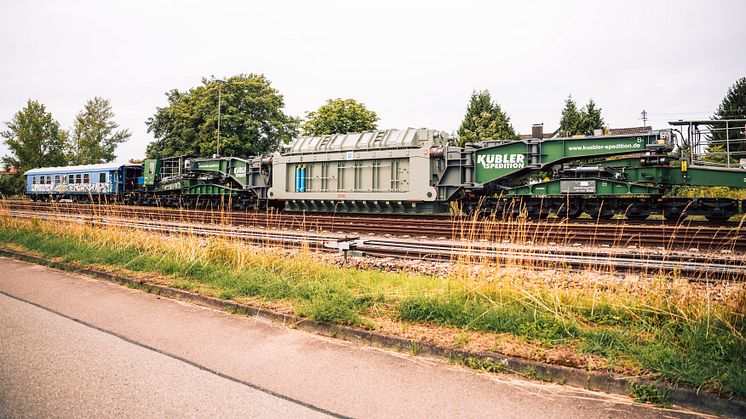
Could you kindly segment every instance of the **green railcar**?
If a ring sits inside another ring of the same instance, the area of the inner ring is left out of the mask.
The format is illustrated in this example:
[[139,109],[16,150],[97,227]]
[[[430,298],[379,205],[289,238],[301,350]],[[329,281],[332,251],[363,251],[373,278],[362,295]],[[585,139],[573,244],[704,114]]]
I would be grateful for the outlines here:
[[642,219],[654,214],[661,214],[670,219],[690,215],[702,215],[712,220],[724,220],[743,210],[743,204],[736,199],[707,197],[699,198],[668,197],[669,192],[677,186],[709,186],[746,187],[746,164],[723,167],[701,164],[689,150],[698,146],[684,140],[677,129],[654,130],[626,135],[600,135],[563,138],[546,138],[538,128],[530,138],[517,141],[495,141],[456,146],[447,134],[436,130],[407,128],[403,130],[391,130],[318,136],[298,137],[270,156],[259,156],[246,159],[230,157],[149,159],[144,162],[143,189],[136,199],[140,204],[197,207],[230,207],[244,209],[275,207],[288,211],[369,213],[401,213],[446,214],[455,211],[545,217],[552,213],[570,218],[586,213],[601,220],[621,213],[631,219]]
[[144,161],[143,188],[138,204],[151,205],[196,207],[231,207],[237,209],[246,209],[263,208],[267,205],[266,194],[271,182],[270,160],[259,157],[243,159],[233,157],[195,158],[184,156],[164,159],[148,159]]

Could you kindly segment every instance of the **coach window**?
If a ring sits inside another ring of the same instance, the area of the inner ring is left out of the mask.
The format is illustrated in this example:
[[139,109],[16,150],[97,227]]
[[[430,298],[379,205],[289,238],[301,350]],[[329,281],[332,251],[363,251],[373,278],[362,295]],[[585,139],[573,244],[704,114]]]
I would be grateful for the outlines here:
[[31,178],[32,184],[36,184],[36,178],[35,176],[31,176]]
[[47,184],[52,184],[52,176],[50,175],[48,175],[46,181],[47,179]]
[[82,174],[76,174],[75,177],[75,182],[76,184],[80,184],[82,180],[81,175]]
[[106,173],[100,173],[99,176],[99,183],[106,183]]
[[83,175],[83,183],[86,184],[90,183],[90,175],[86,173],[86,174]]
[[61,182],[60,175],[55,175],[54,182],[55,184],[59,184]]

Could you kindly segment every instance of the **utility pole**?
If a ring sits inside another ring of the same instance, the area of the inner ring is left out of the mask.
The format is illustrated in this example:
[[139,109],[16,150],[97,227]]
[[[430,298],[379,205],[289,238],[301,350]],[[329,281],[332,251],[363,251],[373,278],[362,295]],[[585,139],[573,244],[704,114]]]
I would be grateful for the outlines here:
[[643,128],[647,126],[647,118],[648,114],[646,110],[643,109],[641,113],[641,118],[643,122]]
[[221,91],[222,83],[218,83],[218,111],[217,134],[217,149],[216,156],[219,157],[220,155],[220,136],[221,114]]

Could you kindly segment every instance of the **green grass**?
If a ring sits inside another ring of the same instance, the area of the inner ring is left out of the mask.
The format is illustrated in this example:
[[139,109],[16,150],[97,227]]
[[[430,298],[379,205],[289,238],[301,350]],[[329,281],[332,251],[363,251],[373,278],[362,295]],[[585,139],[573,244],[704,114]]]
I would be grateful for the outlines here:
[[[595,290],[558,290],[544,284],[533,284],[527,279],[493,277],[477,284],[473,278],[440,278],[402,273],[390,273],[333,267],[315,260],[311,254],[288,257],[257,252],[239,244],[222,241],[182,238],[166,241],[140,232],[96,230],[79,226],[60,227],[38,222],[24,224],[0,219],[0,242],[20,246],[49,258],[86,265],[105,265],[169,278],[170,286],[236,301],[255,298],[288,304],[297,314],[318,321],[374,328],[376,315],[408,323],[432,324],[462,329],[454,341],[456,347],[468,344],[468,331],[511,334],[530,344],[543,348],[569,347],[580,353],[603,357],[610,366],[634,366],[667,381],[714,389],[736,396],[746,397],[746,346],[744,342],[746,293],[737,294],[725,305],[712,304],[705,309],[705,300],[664,283],[640,293],[627,293],[611,289],[597,297]],[[500,364],[467,358],[461,362],[473,368],[494,372],[503,370]],[[420,345],[416,341],[408,348],[413,355],[420,353]],[[640,399],[650,398],[644,389],[637,389]]]
[[498,362],[490,359],[480,359],[471,357],[467,357],[460,362],[464,365],[474,369],[497,373],[504,371],[504,366]]
[[[577,317],[565,319],[518,301],[495,304],[468,294],[458,294],[445,297],[412,297],[403,300],[399,306],[402,320],[413,322],[426,322],[490,332],[507,333],[526,338],[545,347],[561,344],[574,345],[579,351],[605,357],[613,364],[627,364],[634,362],[672,382],[679,382],[701,387],[719,388],[742,396],[746,394],[746,346],[741,335],[746,329],[742,315],[736,319],[737,335],[729,328],[735,325],[715,318],[707,318],[695,321],[648,313],[640,313],[635,322],[630,315],[609,307],[597,307],[593,315],[588,314],[586,308],[577,309]],[[584,325],[587,321],[594,326]]]
[[655,404],[661,407],[667,407],[671,405],[667,393],[652,384],[636,384],[634,383],[630,385],[629,392],[630,396],[638,402],[643,403],[650,403]]

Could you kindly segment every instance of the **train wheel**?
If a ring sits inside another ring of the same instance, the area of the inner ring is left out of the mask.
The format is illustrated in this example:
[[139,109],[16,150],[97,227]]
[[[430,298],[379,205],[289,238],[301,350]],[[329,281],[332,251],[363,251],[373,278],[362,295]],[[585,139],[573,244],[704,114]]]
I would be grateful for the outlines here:
[[668,221],[677,223],[682,221],[688,216],[679,209],[681,208],[673,207],[671,208],[664,208],[663,212],[664,218]]
[[568,205],[564,204],[555,211],[556,215],[560,218],[564,218],[573,219],[577,218],[583,213],[580,207],[576,205]]
[[588,212],[588,213],[592,219],[601,220],[610,220],[615,215],[613,211],[607,210],[603,210],[600,208],[595,208],[595,209]]

